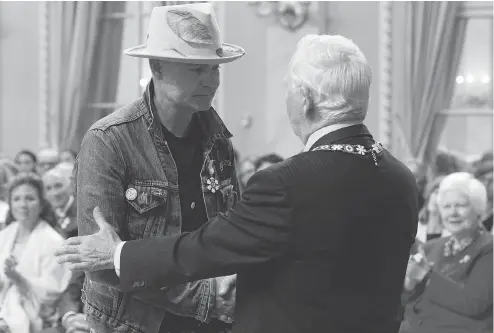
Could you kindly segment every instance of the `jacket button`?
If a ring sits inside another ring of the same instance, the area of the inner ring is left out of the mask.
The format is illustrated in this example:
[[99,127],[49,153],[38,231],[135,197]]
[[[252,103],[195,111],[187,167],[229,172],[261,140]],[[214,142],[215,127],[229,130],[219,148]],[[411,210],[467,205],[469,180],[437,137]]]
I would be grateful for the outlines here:
[[195,207],[195,202],[192,202],[190,207],[192,208],[190,209],[194,209]]

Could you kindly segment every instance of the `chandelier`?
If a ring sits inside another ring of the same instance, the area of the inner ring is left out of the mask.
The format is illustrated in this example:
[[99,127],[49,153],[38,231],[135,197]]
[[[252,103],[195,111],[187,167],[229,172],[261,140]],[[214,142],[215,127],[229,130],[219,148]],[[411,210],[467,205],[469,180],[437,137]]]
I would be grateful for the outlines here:
[[309,8],[312,2],[308,1],[255,1],[249,3],[250,6],[255,7],[257,15],[261,17],[274,16],[277,22],[284,28],[290,31],[294,31],[300,28],[309,18]]

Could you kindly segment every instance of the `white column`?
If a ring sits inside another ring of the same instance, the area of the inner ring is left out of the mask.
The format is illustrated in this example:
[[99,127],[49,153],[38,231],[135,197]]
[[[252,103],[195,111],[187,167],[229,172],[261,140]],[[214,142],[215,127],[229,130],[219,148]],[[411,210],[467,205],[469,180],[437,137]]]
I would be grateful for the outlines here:
[[49,37],[49,4],[46,0],[38,3],[40,7],[39,14],[39,62],[39,139],[38,148],[47,147],[50,145],[49,134],[49,116],[48,112],[49,102]]
[[380,74],[380,86],[379,113],[380,117],[379,126],[379,140],[385,147],[389,149],[392,141],[392,55],[392,1],[381,1],[379,11],[379,50],[380,64],[379,68]]

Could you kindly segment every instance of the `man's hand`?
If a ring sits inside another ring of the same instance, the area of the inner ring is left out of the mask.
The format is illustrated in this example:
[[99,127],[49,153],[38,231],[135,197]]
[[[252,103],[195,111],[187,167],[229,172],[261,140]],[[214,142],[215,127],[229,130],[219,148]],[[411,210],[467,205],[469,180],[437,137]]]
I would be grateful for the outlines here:
[[85,319],[85,315],[81,313],[77,313],[69,316],[67,318],[64,322],[63,325],[66,329],[66,333],[88,333],[90,332],[90,328],[88,324]]
[[216,295],[216,303],[215,308],[212,315],[216,317],[220,320],[227,323],[232,323],[234,319],[234,315],[236,296],[236,275],[231,275],[229,276],[219,277],[215,278],[217,286]]
[[108,269],[114,269],[114,255],[116,246],[122,241],[109,223],[105,220],[97,206],[93,211],[94,218],[100,230],[95,234],[70,238],[65,241],[63,246],[55,251],[58,263],[69,263],[70,270],[76,270],[90,272]]

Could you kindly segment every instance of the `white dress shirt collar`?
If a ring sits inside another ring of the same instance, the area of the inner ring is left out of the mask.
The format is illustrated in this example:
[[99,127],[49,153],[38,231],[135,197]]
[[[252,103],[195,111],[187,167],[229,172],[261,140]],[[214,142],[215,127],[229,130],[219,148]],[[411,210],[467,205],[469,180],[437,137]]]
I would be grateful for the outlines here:
[[319,139],[328,134],[337,130],[347,127],[352,126],[358,124],[356,123],[352,123],[350,124],[334,124],[323,127],[312,133],[309,137],[305,146],[304,151],[304,152],[309,151],[312,147]]

